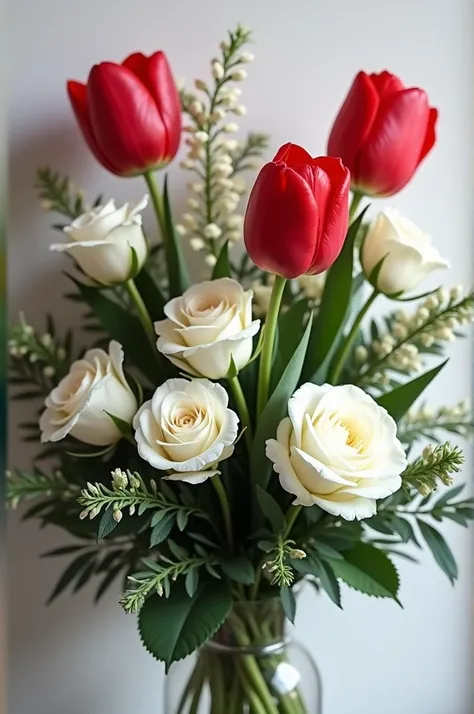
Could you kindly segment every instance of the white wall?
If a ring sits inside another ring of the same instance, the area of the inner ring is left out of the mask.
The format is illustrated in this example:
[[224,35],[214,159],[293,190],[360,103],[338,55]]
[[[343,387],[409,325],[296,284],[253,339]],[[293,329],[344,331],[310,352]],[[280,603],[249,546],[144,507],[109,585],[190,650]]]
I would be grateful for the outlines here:
[[[48,163],[72,176],[95,193],[100,189],[119,198],[138,195],[143,189],[139,181],[120,180],[103,172],[86,149],[74,123],[64,89],[66,77],[83,79],[92,63],[105,59],[119,60],[132,51],[165,48],[177,75],[192,79],[207,72],[207,62],[227,28],[240,21],[255,29],[257,62],[250,67],[244,97],[250,111],[242,126],[272,132],[272,150],[287,140],[300,142],[315,154],[323,151],[330,122],[357,69],[378,70],[387,67],[410,83],[425,87],[441,114],[438,145],[408,188],[396,200],[399,207],[434,235],[440,250],[452,259],[450,282],[472,282],[472,98],[473,92],[471,3],[467,0],[357,0],[331,0],[208,2],[140,0],[95,0],[86,4],[64,0],[9,0],[10,300],[12,315],[22,308],[35,321],[48,309],[57,313],[63,325],[75,319],[68,304],[61,301],[60,257],[49,255],[49,219],[37,208],[32,187],[36,166]],[[468,714],[473,663],[470,659],[472,552],[471,534],[454,526],[445,530],[459,562],[462,577],[454,590],[428,556],[423,567],[401,564],[403,611],[394,604],[345,592],[345,609],[341,613],[325,598],[304,594],[296,633],[311,649],[320,665],[325,685],[325,714]],[[39,531],[34,523],[20,524],[12,516],[9,534],[10,623],[10,714],[102,714],[110,712],[161,713],[162,669],[140,646],[133,618],[121,614],[115,590],[95,609],[91,603],[91,591],[64,598],[48,609],[43,604],[61,567],[58,562],[37,560],[39,553],[64,541],[60,531]],[[470,350],[466,343],[456,348],[451,365],[432,391],[434,402],[453,402],[470,392]],[[13,440],[11,462],[27,466],[29,454]],[[175,166],[172,184],[185,181]],[[471,479],[470,467],[463,475]]]

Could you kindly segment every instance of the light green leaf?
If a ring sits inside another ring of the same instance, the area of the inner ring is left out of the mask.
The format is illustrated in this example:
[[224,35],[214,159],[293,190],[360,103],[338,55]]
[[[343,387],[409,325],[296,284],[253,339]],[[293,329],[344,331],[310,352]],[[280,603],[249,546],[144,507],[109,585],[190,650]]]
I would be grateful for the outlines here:
[[134,280],[136,287],[146,307],[152,321],[157,321],[164,318],[164,307],[166,301],[155,281],[146,268],[143,268]]
[[154,547],[164,541],[168,536],[171,531],[174,524],[175,518],[173,513],[167,513],[164,517],[160,519],[158,523],[153,527],[150,537],[150,548]]
[[304,319],[308,311],[308,300],[305,298],[299,300],[291,306],[289,310],[280,315],[278,323],[278,333],[276,353],[274,363],[272,370],[272,384],[276,385],[295,351],[301,338],[302,328]]
[[449,360],[445,360],[444,362],[413,380],[396,388],[390,392],[384,394],[376,399],[377,403],[385,409],[397,423],[403,417],[417,399],[431,382],[438,374]]
[[229,261],[228,252],[228,242],[226,241],[223,245],[220,252],[216,263],[213,270],[212,276],[212,280],[227,277],[231,277],[231,269]]
[[421,533],[427,545],[431,551],[435,560],[448,577],[453,585],[458,576],[458,568],[452,552],[441,533],[421,519],[416,519]]
[[314,322],[309,343],[302,376],[303,381],[313,381],[314,376],[323,363],[328,361],[329,354],[337,348],[337,340],[349,309],[352,291],[353,273],[354,242],[368,206],[350,226],[341,253],[328,272],[320,305],[317,318]]
[[189,278],[187,272],[186,264],[183,257],[178,237],[176,234],[172,218],[168,189],[168,176],[166,175],[164,180],[163,201],[164,220],[166,233],[166,238],[164,241],[167,263],[169,280],[169,289],[170,297],[180,296],[185,291],[189,285]]
[[369,544],[360,543],[352,549],[344,553],[344,560],[327,560],[336,575],[352,588],[371,596],[397,599],[399,580],[397,572],[393,564],[383,551]]
[[208,580],[200,583],[193,597],[190,597],[184,585],[178,580],[173,586],[173,594],[168,600],[155,595],[146,600],[139,614],[139,633],[144,646],[156,659],[165,662],[167,673],[171,664],[189,655],[215,634],[228,615],[232,605],[231,591],[225,581]]
[[292,588],[284,586],[280,590],[280,596],[283,609],[286,616],[291,623],[294,624],[296,613],[296,601]]
[[237,582],[248,585],[254,583],[255,574],[253,564],[248,558],[242,556],[228,561],[222,561],[221,566],[222,570],[228,577]]
[[122,436],[127,437],[131,436],[131,426],[128,422],[110,413],[106,410],[103,411],[108,415],[122,435]]
[[285,522],[285,517],[283,512],[276,500],[267,492],[262,489],[258,484],[257,487],[257,499],[261,510],[264,515],[270,522],[275,533],[279,533],[283,529]]
[[251,457],[251,472],[256,483],[265,489],[270,478],[271,465],[265,454],[265,443],[268,439],[276,437],[277,428],[281,420],[287,415],[288,401],[296,389],[301,373],[311,330],[312,320],[311,316],[301,339],[277,386],[273,392],[266,406],[258,423],[254,441],[253,451]]

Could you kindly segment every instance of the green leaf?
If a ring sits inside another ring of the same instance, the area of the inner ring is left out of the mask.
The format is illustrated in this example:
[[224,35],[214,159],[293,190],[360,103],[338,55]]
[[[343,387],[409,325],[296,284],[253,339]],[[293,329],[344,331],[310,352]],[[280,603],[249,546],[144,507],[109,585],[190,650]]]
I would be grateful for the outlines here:
[[104,577],[101,581],[97,590],[94,598],[94,602],[98,602],[98,601],[105,593],[112,584],[121,571],[124,569],[124,563],[121,561],[120,563],[113,567],[110,571],[106,573]]
[[301,338],[302,329],[304,318],[308,311],[308,301],[305,297],[293,304],[288,311],[282,314],[279,319],[278,326],[278,341],[274,365],[272,371],[272,383],[277,384],[296,349]]
[[331,599],[342,610],[340,586],[336,576],[330,564],[324,561],[318,561],[318,569],[317,574],[320,580],[321,585]]
[[51,594],[47,602],[48,605],[59,596],[82,570],[87,567],[92,558],[94,560],[94,553],[88,552],[82,554],[73,560],[62,574]]
[[173,527],[175,519],[174,514],[170,513],[166,513],[166,515],[162,518],[159,521],[153,528],[150,537],[150,548],[154,547],[162,542],[167,538]]
[[212,280],[214,280],[226,277],[231,277],[231,270],[228,253],[228,242],[226,241],[223,245],[220,252],[216,263],[213,270],[212,276]]
[[185,588],[188,595],[191,599],[195,595],[199,582],[199,572],[197,568],[191,568],[188,572],[185,578]]
[[462,492],[466,484],[461,484],[457,486],[449,489],[439,498],[435,502],[433,508],[438,509],[443,507],[447,505],[449,501],[453,500],[457,496]]
[[156,659],[165,662],[167,673],[171,664],[189,655],[215,634],[228,615],[232,606],[231,592],[225,581],[208,580],[200,583],[193,597],[191,599],[184,586],[179,580],[174,584],[172,597],[165,599],[155,595],[146,600],[139,614],[139,633],[144,646]]
[[85,285],[71,276],[67,276],[76,284],[83,301],[88,304],[100,322],[103,330],[110,338],[119,341],[123,347],[126,356],[154,385],[158,375],[158,366],[157,357],[152,351],[146,335],[138,319],[122,307],[105,296],[101,290]]
[[399,580],[397,572],[393,564],[383,551],[369,544],[360,543],[352,549],[344,553],[344,560],[331,560],[330,565],[336,576],[343,580],[352,588],[371,596],[392,598],[397,599]]
[[152,517],[150,525],[152,528],[156,525],[164,518],[168,515],[168,511],[164,510],[159,510],[154,513]]
[[40,558],[60,556],[73,553],[84,549],[87,545],[69,545],[71,546],[66,546],[51,550],[41,554]]
[[267,486],[270,477],[271,465],[265,454],[265,443],[268,439],[276,437],[277,428],[281,420],[287,415],[288,401],[296,389],[301,373],[311,331],[312,320],[311,316],[301,339],[277,386],[273,392],[266,406],[258,423],[254,441],[254,445],[251,457],[251,472],[257,484],[264,488]]
[[420,519],[416,519],[421,533],[427,545],[431,551],[435,560],[448,577],[453,585],[458,576],[458,568],[452,552],[441,534],[434,528]]
[[131,256],[131,265],[129,278],[131,279],[135,278],[138,273],[140,269],[140,267],[138,258],[137,253],[134,247],[130,246]]
[[165,317],[164,312],[164,307],[166,301],[151,274],[144,267],[136,277],[134,281],[137,288],[146,307],[152,321],[162,320]]
[[164,241],[167,262],[169,281],[169,291],[170,297],[180,296],[185,291],[189,285],[189,278],[187,272],[186,264],[183,257],[178,237],[176,234],[172,218],[168,189],[168,176],[166,175],[164,180],[163,199],[163,204],[164,222],[166,234]]
[[413,380],[396,388],[390,392],[384,394],[375,400],[381,407],[385,408],[397,423],[406,413],[415,401],[438,374],[446,364],[448,360],[444,362]]
[[128,422],[110,413],[106,409],[104,411],[109,417],[122,435],[123,436],[128,438],[131,434],[131,426]]
[[295,619],[296,613],[296,600],[293,592],[291,588],[285,586],[280,589],[280,596],[283,609],[286,616],[289,621],[293,624]]
[[276,500],[267,492],[262,489],[258,484],[257,487],[257,499],[261,510],[264,515],[270,522],[275,533],[279,533],[283,529],[285,521],[285,517],[283,512]]
[[248,558],[242,556],[229,561],[222,561],[221,566],[222,570],[228,577],[237,582],[247,585],[254,583],[255,574],[253,564]]
[[328,272],[325,283],[321,303],[312,330],[302,376],[303,381],[312,381],[315,374],[323,363],[327,360],[331,350],[335,349],[337,345],[337,339],[348,313],[352,291],[353,271],[354,243],[366,211],[367,207],[350,226],[341,253]]
[[102,514],[99,524],[97,536],[98,541],[103,539],[106,537],[117,527],[118,523],[113,517],[113,508],[109,506]]
[[177,513],[176,520],[178,528],[180,531],[184,531],[188,522],[189,516],[189,512],[184,510],[179,510]]

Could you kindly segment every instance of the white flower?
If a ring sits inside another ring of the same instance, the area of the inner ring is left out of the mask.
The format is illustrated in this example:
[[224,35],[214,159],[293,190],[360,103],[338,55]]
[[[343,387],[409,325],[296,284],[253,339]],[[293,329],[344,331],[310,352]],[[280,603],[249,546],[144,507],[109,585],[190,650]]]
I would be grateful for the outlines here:
[[235,81],[242,81],[247,77],[247,73],[245,69],[240,69],[235,72],[231,75],[231,79]]
[[363,243],[360,258],[365,273],[368,277],[376,266],[384,259],[376,283],[376,288],[386,295],[392,295],[414,289],[424,278],[437,269],[450,267],[449,263],[441,257],[437,249],[431,245],[431,239],[418,228],[414,223],[400,215],[395,209],[385,209],[377,217],[370,227]]
[[74,220],[70,225],[64,228],[72,242],[52,245],[50,250],[68,251],[86,274],[93,279],[103,285],[119,284],[127,281],[132,276],[133,250],[137,261],[137,271],[141,268],[147,258],[147,244],[142,228],[142,217],[139,212],[147,206],[149,196],[144,196],[140,201],[134,204],[125,203],[122,207],[116,208],[114,199],[109,200],[107,204],[98,206]]
[[205,262],[208,266],[213,267],[217,264],[217,258],[216,256],[212,254],[209,254],[205,256]]
[[202,250],[205,246],[205,243],[203,239],[199,237],[194,237],[190,239],[190,243],[191,247],[194,251],[198,251]]
[[242,53],[238,59],[239,62],[246,63],[252,62],[255,58],[255,54],[246,51]]
[[227,133],[232,133],[238,131],[238,125],[234,122],[229,122],[223,126],[223,131]]
[[164,311],[168,319],[155,323],[156,332],[160,336],[157,343],[158,350],[180,368],[190,373],[212,379],[221,379],[227,375],[232,357],[238,370],[244,367],[249,361],[252,351],[252,339],[260,327],[260,320],[252,320],[252,291],[244,291],[240,283],[228,278],[223,278],[212,281],[206,281],[192,286],[180,297],[173,299],[166,304]]
[[221,63],[216,60],[212,63],[212,74],[215,79],[219,80],[223,78],[224,76],[224,68]]
[[222,230],[217,224],[213,223],[208,223],[205,227],[203,232],[206,238],[211,239],[218,239],[222,234]]
[[266,453],[279,477],[281,486],[296,497],[293,503],[308,506],[315,504],[330,513],[348,520],[367,518],[376,514],[375,499],[384,498],[397,491],[401,485],[401,474],[406,467],[407,461],[403,448],[396,434],[396,425],[392,417],[361,389],[351,385],[344,386],[318,385],[306,383],[295,392],[288,405],[288,417],[282,420],[277,431],[277,438],[267,441]]
[[228,395],[223,387],[205,379],[190,381],[178,378],[168,380],[156,390],[151,400],[144,403],[134,418],[133,423],[139,455],[156,469],[175,472],[165,478],[193,483],[199,483],[219,472],[214,469],[218,462],[229,457],[233,451],[233,446],[238,434],[238,416],[228,408]]
[[125,378],[123,371],[124,354],[122,346],[117,341],[110,341],[108,353],[101,349],[92,349],[86,352],[83,358],[73,363],[69,372],[45,400],[46,409],[40,418],[41,442],[58,441],[69,435],[85,443],[100,446],[111,445],[121,439],[121,433],[110,417],[107,412],[130,424],[137,409],[137,401]]
[[237,105],[233,110],[233,112],[237,115],[242,116],[247,114],[247,108],[243,105]]

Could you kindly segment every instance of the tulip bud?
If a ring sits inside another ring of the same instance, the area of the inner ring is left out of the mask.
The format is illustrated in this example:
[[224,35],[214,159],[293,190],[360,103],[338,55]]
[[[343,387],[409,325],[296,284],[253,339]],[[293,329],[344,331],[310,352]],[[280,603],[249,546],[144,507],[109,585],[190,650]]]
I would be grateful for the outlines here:
[[387,295],[397,295],[413,289],[426,277],[437,269],[449,267],[449,263],[442,259],[437,250],[431,244],[431,239],[413,223],[392,209],[386,209],[380,213],[367,232],[361,248],[360,260],[365,274],[379,291]]
[[316,274],[325,271],[337,258],[342,248],[348,225],[348,198],[350,175],[339,159],[327,157],[312,158],[303,148],[292,144],[286,144],[280,148],[272,162],[267,163],[260,171],[249,198],[244,223],[244,237],[247,250],[254,263],[262,269],[290,279],[305,274]]
[[[85,139],[96,158],[109,171],[120,176],[133,176],[160,168],[168,164],[178,152],[181,133],[181,104],[179,94],[164,52],[157,52],[149,57],[137,52],[126,58],[122,64],[106,62],[93,66],[86,85],[75,81],[68,81],[68,93],[76,117]],[[148,81],[143,81],[145,75]]]
[[328,155],[340,157],[350,171],[353,189],[372,196],[390,196],[401,190],[409,181],[418,167],[435,143],[435,127],[438,111],[429,106],[427,95],[421,88],[405,88],[400,79],[385,70],[379,74],[360,72],[356,77],[333,125],[328,143]]

